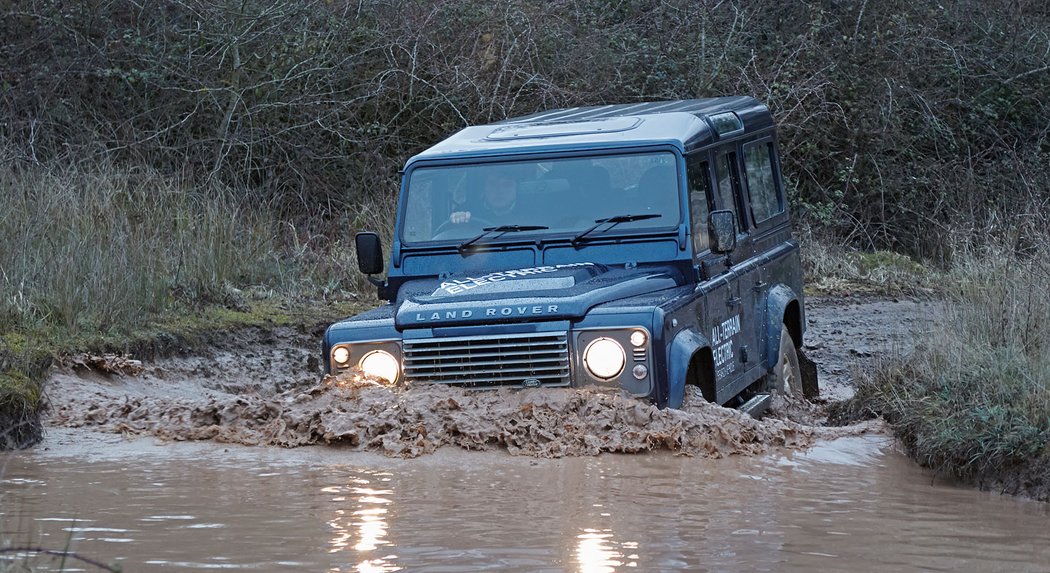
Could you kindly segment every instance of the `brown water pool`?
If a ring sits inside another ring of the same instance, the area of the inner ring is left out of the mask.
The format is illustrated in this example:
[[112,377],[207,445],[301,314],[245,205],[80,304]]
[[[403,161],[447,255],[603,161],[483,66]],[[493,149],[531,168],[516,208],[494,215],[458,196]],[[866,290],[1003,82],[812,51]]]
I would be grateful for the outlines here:
[[[325,447],[295,449],[227,447],[210,443],[161,443],[55,428],[42,448],[6,456],[0,481],[0,528],[7,546],[29,544],[61,549],[69,542],[73,551],[135,571],[218,569],[257,571],[700,571],[1050,571],[1050,509],[1048,505],[945,484],[900,455],[886,437],[847,438],[821,443],[808,451],[716,460],[659,455],[612,455],[551,460],[444,449],[433,455],[407,461]],[[58,570],[59,562],[50,558],[7,553],[7,564],[30,563],[40,571]],[[92,570],[88,566],[67,561],[65,570]]]

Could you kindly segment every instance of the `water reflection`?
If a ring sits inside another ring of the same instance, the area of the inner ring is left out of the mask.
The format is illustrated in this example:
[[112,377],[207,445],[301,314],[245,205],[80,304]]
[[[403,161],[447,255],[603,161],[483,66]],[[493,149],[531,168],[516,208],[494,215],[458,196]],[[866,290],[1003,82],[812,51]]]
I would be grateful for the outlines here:
[[[616,567],[625,565],[622,554],[612,543],[613,533],[609,530],[588,529],[583,530],[577,537],[576,557],[579,564],[579,572],[584,573],[609,573],[614,572]],[[635,566],[633,562],[627,566]]]
[[388,544],[383,538],[386,536],[387,525],[383,517],[388,511],[384,508],[379,507],[355,511],[354,515],[359,516],[359,520],[358,524],[360,539],[353,548],[358,551],[373,551],[381,544]]
[[[329,499],[335,507],[332,518],[327,523],[332,532],[328,553],[337,554],[351,550],[355,553],[353,559],[365,557],[355,565],[354,569],[361,573],[383,573],[402,570],[391,562],[397,555],[374,556],[370,554],[392,544],[387,538],[388,527],[388,505],[392,503],[393,490],[372,486],[374,481],[386,486],[390,481],[389,474],[377,473],[370,478],[360,477],[349,480],[346,486],[330,486],[321,489],[324,494],[335,495]],[[343,571],[340,567],[332,567],[329,572]]]
[[572,483],[568,487],[579,491],[579,500],[594,502],[580,506],[571,522],[574,533],[572,551],[577,570],[581,573],[605,573],[637,567],[637,541],[623,541],[636,535],[632,521],[626,517],[632,514],[631,502],[624,504],[619,485],[623,476],[613,475],[617,468],[608,464],[606,459],[599,458],[586,462],[584,472],[573,477]]
[[[73,550],[134,571],[232,569],[257,572],[312,571],[355,573],[398,571],[716,571],[909,570],[1050,571],[1050,545],[1046,543],[1050,506],[940,484],[884,444],[861,441],[833,443],[806,453],[712,460],[646,455],[557,460],[531,460],[493,454],[455,453],[412,461],[373,459],[347,466],[341,451],[276,452],[245,449],[234,462],[225,451],[214,452],[214,464],[188,463],[175,455],[190,445],[157,446],[158,459],[130,468],[125,462],[56,458],[47,450],[14,454],[0,491],[0,537],[58,548],[70,541]],[[58,565],[38,556],[30,559],[35,571],[55,571]]]

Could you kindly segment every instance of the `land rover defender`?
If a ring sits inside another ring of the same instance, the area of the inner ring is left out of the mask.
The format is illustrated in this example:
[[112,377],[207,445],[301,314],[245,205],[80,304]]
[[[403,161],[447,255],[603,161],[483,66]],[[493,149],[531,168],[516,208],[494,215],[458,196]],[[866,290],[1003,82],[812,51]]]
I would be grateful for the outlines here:
[[518,387],[610,386],[663,407],[681,407],[687,385],[696,385],[706,399],[760,414],[774,392],[812,396],[816,393],[815,375],[803,380],[798,351],[806,327],[798,243],[792,237],[773,119],[766,106],[747,96],[551,110],[494,124],[468,127],[410,159],[404,167],[387,277],[379,280],[385,263],[378,235],[360,232],[355,238],[359,267],[377,287],[384,305],[329,326],[322,342],[322,362],[328,372],[337,373],[355,367],[392,385],[404,381],[462,385],[473,388]]

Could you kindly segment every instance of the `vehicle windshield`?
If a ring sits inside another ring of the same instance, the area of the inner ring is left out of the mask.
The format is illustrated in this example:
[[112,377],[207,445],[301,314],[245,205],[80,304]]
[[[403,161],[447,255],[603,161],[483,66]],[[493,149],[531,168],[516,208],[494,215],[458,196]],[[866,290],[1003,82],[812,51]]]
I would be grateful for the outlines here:
[[476,237],[483,229],[504,226],[540,226],[548,227],[500,236],[500,240],[568,233],[575,235],[594,226],[597,220],[628,215],[660,215],[656,217],[641,217],[618,225],[608,234],[673,226],[681,220],[675,156],[670,151],[632,154],[416,168],[410,173],[401,237],[404,242],[413,244],[434,241],[463,241]]

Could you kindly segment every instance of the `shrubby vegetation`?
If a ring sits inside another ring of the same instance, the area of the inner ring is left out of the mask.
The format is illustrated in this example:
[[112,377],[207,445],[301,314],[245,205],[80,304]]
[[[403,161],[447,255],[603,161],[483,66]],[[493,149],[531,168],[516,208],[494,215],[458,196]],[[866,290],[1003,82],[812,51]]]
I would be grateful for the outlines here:
[[1050,7],[1041,0],[1006,3],[910,1],[642,0],[537,3],[522,0],[415,2],[323,0],[162,0],[150,3],[37,0],[4,0],[0,62],[4,105],[0,134],[8,143],[6,161],[35,162],[112,160],[123,165],[146,166],[194,185],[219,182],[232,189],[250,189],[318,226],[339,228],[364,223],[354,217],[358,203],[394,193],[397,169],[408,155],[464,126],[552,107],[731,94],[751,94],[770,104],[782,129],[785,166],[795,201],[810,221],[864,248],[896,248],[927,257],[945,255],[949,239],[984,225],[990,215],[1043,206],[1050,160]]

